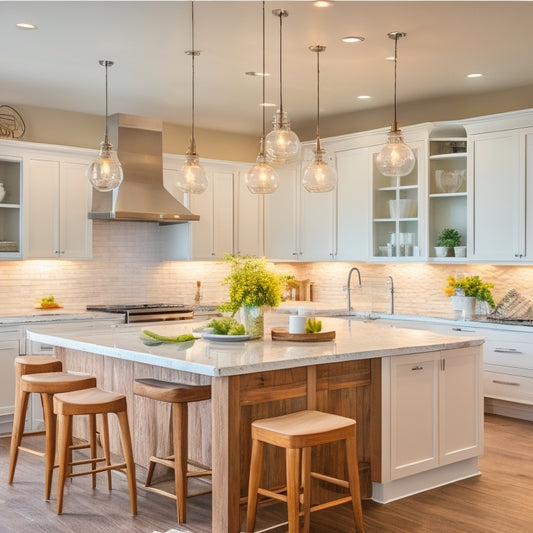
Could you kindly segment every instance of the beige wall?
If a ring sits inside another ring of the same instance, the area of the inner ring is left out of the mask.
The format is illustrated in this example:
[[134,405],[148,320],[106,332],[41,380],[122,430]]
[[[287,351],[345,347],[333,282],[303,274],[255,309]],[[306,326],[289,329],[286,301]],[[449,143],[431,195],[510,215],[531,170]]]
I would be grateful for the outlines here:
[[[398,105],[399,127],[425,122],[448,120],[455,120],[522,109],[533,108],[533,86],[529,86],[489,93],[459,95],[452,97],[419,101]],[[102,138],[105,124],[102,116],[28,106],[15,106],[26,122],[25,141],[91,148],[97,149]],[[246,135],[210,130],[197,129],[196,134],[198,152],[204,158],[249,162],[255,161],[259,147],[259,140],[257,135]],[[393,108],[389,107],[359,111],[347,114],[321,117],[321,137],[326,137],[346,134],[390,126]],[[163,134],[163,149],[165,153],[182,154],[186,151],[191,129],[187,126],[164,123]],[[302,140],[311,140],[315,138],[316,125],[314,121],[300,122],[293,121],[293,127]]]
[[[512,111],[523,109],[533,108],[533,86],[526,86],[513,89],[487,93],[458,95],[453,97],[423,100],[398,105],[398,118],[400,127],[426,122],[456,120]],[[390,127],[392,120],[392,104],[388,107],[339,115],[321,117],[320,125],[321,137],[328,137],[375,129],[383,127]],[[293,124],[302,140],[314,138],[316,127],[314,122]]]
[[[29,106],[15,106],[23,117],[26,125],[26,130],[23,140],[29,142],[74,146],[98,149],[99,144],[103,139],[105,124],[104,117],[95,115]],[[258,137],[217,131],[197,129],[195,133],[198,151],[201,156],[207,158],[234,161],[254,162],[259,148],[259,142]],[[190,134],[190,127],[164,123],[163,130],[163,153],[184,154],[187,150]]]

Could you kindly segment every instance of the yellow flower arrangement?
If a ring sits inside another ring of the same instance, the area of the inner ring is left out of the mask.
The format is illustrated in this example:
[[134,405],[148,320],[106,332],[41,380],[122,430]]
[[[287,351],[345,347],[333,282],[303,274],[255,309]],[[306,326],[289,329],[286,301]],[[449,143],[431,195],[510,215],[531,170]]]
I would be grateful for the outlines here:
[[468,276],[457,280],[454,276],[449,276],[447,279],[448,285],[442,289],[449,296],[460,295],[470,297],[474,297],[478,300],[487,302],[493,309],[495,306],[491,290],[495,287],[492,283],[484,282],[477,276]]
[[221,283],[229,285],[229,301],[219,306],[220,310],[235,314],[243,306],[260,307],[264,306],[275,307],[281,303],[284,289],[288,279],[294,277],[286,274],[280,274],[269,268],[265,257],[245,256],[235,256],[228,254],[224,259],[232,263],[230,273]]

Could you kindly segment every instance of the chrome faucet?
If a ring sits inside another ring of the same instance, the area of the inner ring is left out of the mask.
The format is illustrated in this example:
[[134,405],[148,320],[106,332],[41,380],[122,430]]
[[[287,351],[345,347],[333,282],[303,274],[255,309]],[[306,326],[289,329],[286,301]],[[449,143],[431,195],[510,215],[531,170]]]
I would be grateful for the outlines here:
[[361,277],[359,269],[356,267],[352,267],[349,272],[348,277],[347,283],[348,303],[348,314],[350,314],[351,310],[351,277],[353,272],[356,271],[358,276],[358,283],[360,288],[361,286]]
[[394,314],[394,285],[392,276],[389,275],[387,278],[387,286],[389,290],[390,300],[390,314]]

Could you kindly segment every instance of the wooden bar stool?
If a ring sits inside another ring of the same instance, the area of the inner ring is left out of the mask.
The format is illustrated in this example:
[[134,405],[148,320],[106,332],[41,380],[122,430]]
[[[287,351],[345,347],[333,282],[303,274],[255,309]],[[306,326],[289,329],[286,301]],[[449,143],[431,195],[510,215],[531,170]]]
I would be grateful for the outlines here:
[[[126,396],[94,388],[89,388],[82,390],[63,393],[54,395],[53,402],[54,413],[57,415],[59,439],[58,451],[59,463],[59,474],[57,504],[57,514],[62,514],[64,487],[66,478],[92,474],[94,489],[96,485],[95,478],[97,472],[108,472],[108,487],[111,491],[111,470],[126,469],[130,496],[131,514],[137,515],[137,498],[134,460],[127,411]],[[90,429],[91,455],[90,459],[71,462],[69,458],[70,443],[72,438],[72,417],[78,415],[90,415]],[[118,464],[111,464],[109,447],[108,418],[108,413],[115,413],[118,419],[123,453],[125,462]],[[96,457],[96,414],[102,415],[103,445],[104,457]],[[91,469],[86,471],[72,472],[72,466],[91,464]],[[105,462],[105,466],[99,468],[95,467],[97,462]]]
[[[45,456],[45,500],[50,499],[53,470],[55,463],[56,441],[56,419],[53,411],[52,398],[55,393],[77,390],[96,386],[96,380],[93,376],[74,374],[64,372],[43,372],[21,375],[18,385],[19,400],[23,410],[27,407],[28,400],[31,393],[36,393],[40,394],[43,407],[43,415],[45,426],[44,432],[45,436],[45,453],[40,452],[21,446],[21,441],[24,433],[20,431],[21,420],[18,421],[17,430],[13,432],[11,444],[10,471],[14,474],[19,449],[41,456]],[[12,478],[10,474],[10,483]]]
[[35,450],[19,446],[23,437],[31,436],[44,435],[46,431],[34,431],[26,432],[24,431],[29,395],[21,392],[21,376],[28,374],[41,373],[62,371],[63,367],[62,362],[53,356],[29,355],[31,356],[20,356],[15,358],[15,404],[11,443],[10,454],[10,461],[8,477],[8,483],[12,484],[14,477],[18,456],[19,449],[35,455],[44,456],[44,454]]
[[[148,378],[135,379],[133,390],[135,394],[156,400],[172,403],[172,424],[174,455],[164,458],[150,457],[149,468],[145,486],[146,489],[176,500],[178,521],[183,524],[186,520],[186,498],[208,493],[211,489],[189,494],[187,478],[210,476],[212,471],[206,466],[191,462],[188,458],[188,403],[211,399],[211,385],[191,385]],[[164,465],[174,470],[175,484],[175,494],[150,486],[156,463]],[[198,468],[195,470],[189,470],[188,464]]]
[[[351,501],[356,525],[356,530],[360,533],[364,531],[359,481],[356,440],[356,422],[352,419],[317,411],[304,410],[286,415],[267,419],[257,420],[252,423],[252,453],[249,482],[246,533],[252,533],[255,526],[258,494],[286,502],[288,506],[288,515],[289,533],[299,533],[299,516],[304,516],[304,531],[308,533],[310,526],[310,513],[345,503]],[[346,444],[348,482],[311,471],[311,447],[333,442],[343,440]],[[264,442],[286,449],[286,474],[287,480],[286,495],[259,487],[261,475]],[[322,504],[311,506],[311,497],[310,490],[312,477],[338,485],[349,488],[350,496],[344,497]],[[302,494],[300,497],[300,479],[302,483]],[[299,511],[302,502],[302,512]]]

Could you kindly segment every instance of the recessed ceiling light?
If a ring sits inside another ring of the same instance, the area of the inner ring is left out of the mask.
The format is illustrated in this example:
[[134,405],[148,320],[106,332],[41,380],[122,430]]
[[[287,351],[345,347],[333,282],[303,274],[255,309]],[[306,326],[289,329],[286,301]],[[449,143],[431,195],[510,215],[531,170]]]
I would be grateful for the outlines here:
[[17,23],[16,26],[17,28],[27,30],[34,30],[38,28],[37,25],[29,23]]
[[467,75],[468,78],[475,78],[481,77],[485,76],[481,73],[472,73]]
[[250,76],[263,77],[261,76],[267,77],[271,75],[268,73],[257,72],[251,71],[245,72],[246,75]]
[[335,3],[331,0],[316,0],[313,4],[317,7],[328,7],[333,5]]
[[362,100],[366,99],[370,99],[372,97],[368,95],[360,95],[358,96],[357,97],[357,98]]
[[347,36],[343,38],[342,37],[342,41],[346,43],[352,43],[361,42],[365,40],[365,38],[364,37],[356,36]]

